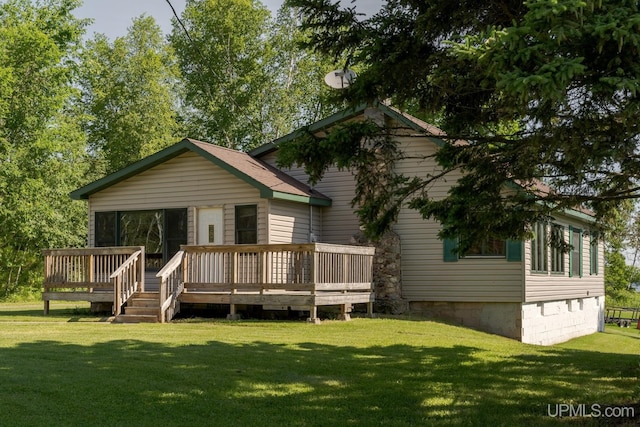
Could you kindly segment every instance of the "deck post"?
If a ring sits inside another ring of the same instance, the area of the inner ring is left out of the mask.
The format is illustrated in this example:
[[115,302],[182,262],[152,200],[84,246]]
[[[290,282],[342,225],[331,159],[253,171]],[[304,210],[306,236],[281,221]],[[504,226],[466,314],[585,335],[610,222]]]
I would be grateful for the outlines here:
[[[188,253],[185,252],[185,253],[182,259],[182,283],[186,283],[187,282],[189,277],[188,273],[189,265],[189,257]],[[184,245],[181,245],[180,250],[184,252]],[[183,291],[183,293],[187,291],[186,287]]]
[[351,318],[350,314],[352,310],[352,304],[348,303],[341,305],[341,313],[339,317],[339,320],[347,321],[351,320]]
[[145,252],[145,248],[146,247],[142,246],[140,248],[141,252],[139,256],[139,271],[140,279],[139,277],[140,288],[140,292],[144,292],[145,290],[145,281],[146,265]]
[[44,314],[45,316],[49,314],[50,305],[50,301],[48,300],[44,300]]
[[121,306],[123,302],[121,297],[122,289],[121,277],[114,277],[114,302],[113,313],[116,317],[122,313],[122,308]]
[[[94,271],[94,269],[95,259],[93,254],[90,254],[88,258],[88,272],[87,276],[88,278],[88,282],[92,283],[95,282]],[[92,286],[90,289],[89,287],[89,292],[93,292],[94,288]]]
[[310,306],[310,316],[307,320],[307,322],[315,324],[320,324],[321,322],[317,314],[317,306],[313,305],[314,306]]
[[227,320],[239,320],[239,317],[236,311],[236,307],[234,303],[233,305],[233,301],[231,301],[230,306],[230,312],[227,316]]

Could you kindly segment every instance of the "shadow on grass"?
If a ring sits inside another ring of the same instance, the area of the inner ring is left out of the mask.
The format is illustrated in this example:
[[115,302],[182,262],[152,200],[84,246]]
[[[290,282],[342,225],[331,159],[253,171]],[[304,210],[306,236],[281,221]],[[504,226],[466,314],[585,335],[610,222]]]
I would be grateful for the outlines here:
[[[604,334],[623,336],[634,339],[640,339],[640,331],[636,328],[620,328],[616,326],[611,326],[605,330]],[[616,333],[611,331],[617,329]],[[640,349],[639,352],[640,355]]]
[[[177,347],[137,340],[116,340],[87,346],[51,341],[34,342],[0,349],[0,411],[5,425],[220,425],[230,426],[281,425],[306,426],[358,425],[406,426],[421,425],[552,425],[561,422],[571,425],[602,422],[582,417],[562,420],[547,416],[557,403],[615,405],[629,402],[593,400],[619,398],[621,388],[630,390],[636,385],[638,357],[631,355],[616,355],[587,351],[559,349],[492,360],[483,349],[471,346],[437,347],[398,345],[362,348],[305,343],[294,345],[280,345],[264,342],[241,344],[214,342]],[[640,414],[640,408],[635,408],[636,422]]]
[[31,309],[4,311],[0,310],[0,324],[6,321],[7,323],[16,322],[59,322],[61,321],[73,323],[78,322],[107,322],[112,320],[112,316],[107,313],[102,312],[96,313],[91,312],[90,308],[67,307],[69,308],[60,308],[50,311],[48,315],[44,315],[43,310]]

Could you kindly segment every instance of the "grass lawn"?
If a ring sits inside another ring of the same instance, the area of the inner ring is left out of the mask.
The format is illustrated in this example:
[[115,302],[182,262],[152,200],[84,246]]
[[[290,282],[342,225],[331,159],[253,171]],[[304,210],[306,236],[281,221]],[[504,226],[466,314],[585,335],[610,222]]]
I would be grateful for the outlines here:
[[[457,425],[497,426],[543,425],[640,425],[640,330],[609,326],[606,331],[547,348],[527,345],[509,339],[423,319],[355,319],[350,322],[327,321],[320,325],[295,322],[190,320],[164,324],[109,324],[70,304],[52,303],[50,316],[43,317],[41,304],[0,304],[0,425],[165,426],[183,425],[260,426],[331,426],[335,425],[374,426]],[[592,416],[594,407],[603,412],[611,406],[634,408],[634,418],[549,417],[565,404]]]

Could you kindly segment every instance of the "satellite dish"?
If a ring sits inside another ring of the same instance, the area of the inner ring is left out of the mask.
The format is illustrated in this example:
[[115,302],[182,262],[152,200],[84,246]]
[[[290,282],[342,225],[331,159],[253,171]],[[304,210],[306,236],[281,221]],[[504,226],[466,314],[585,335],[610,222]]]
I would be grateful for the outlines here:
[[329,72],[325,77],[324,80],[327,85],[335,89],[342,89],[346,88],[351,85],[354,81],[356,77],[356,73],[354,71],[347,69],[340,69]]

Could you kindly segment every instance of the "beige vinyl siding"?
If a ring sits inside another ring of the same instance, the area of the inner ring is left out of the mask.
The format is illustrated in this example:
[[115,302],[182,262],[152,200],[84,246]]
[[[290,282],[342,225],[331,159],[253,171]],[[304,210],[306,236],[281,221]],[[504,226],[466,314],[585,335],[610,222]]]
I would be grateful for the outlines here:
[[267,200],[261,198],[258,190],[245,182],[194,153],[188,152],[90,196],[89,201],[90,222],[89,227],[89,245],[94,246],[94,225],[95,211],[115,211],[180,208],[188,208],[188,244],[195,244],[195,233],[194,220],[196,207],[222,206],[225,226],[224,244],[235,244],[234,228],[235,222],[235,205],[258,204],[258,243],[262,244],[267,243]]
[[278,243],[309,243],[309,206],[304,204],[277,200],[270,200],[269,227],[269,243],[275,244]]
[[[403,208],[393,229],[400,236],[402,253],[402,290],[403,298],[412,301],[463,301],[486,302],[522,302],[522,285],[523,275],[521,262],[508,262],[505,258],[495,259],[491,258],[461,259],[456,262],[443,262],[443,243],[437,235],[441,228],[439,222],[423,219],[419,213],[413,210]],[[433,159],[426,157],[435,153],[437,145],[423,137],[405,137],[399,139],[400,147],[407,156],[396,164],[396,171],[407,176],[422,176],[438,173],[440,169]],[[450,186],[461,175],[455,172],[434,183],[427,189],[432,197],[440,198],[445,196]]]
[[[355,179],[351,172],[339,170],[335,167],[330,167],[321,181],[313,188],[332,199],[332,206],[322,209],[322,243],[348,244],[352,235],[359,233],[359,222],[351,203],[355,193]],[[283,171],[301,182],[308,183],[308,176],[302,167],[296,167],[291,169],[283,169]],[[263,161],[277,167],[276,162],[277,154],[274,152],[259,158]]]
[[525,302],[548,301],[600,296],[604,296],[604,249],[601,241],[598,246],[598,275],[590,275],[590,247],[591,237],[586,233],[590,230],[588,225],[565,217],[559,217],[555,223],[563,226],[564,230],[565,241],[569,240],[569,226],[582,230],[583,234],[582,243],[582,277],[569,277],[569,254],[564,254],[564,274],[551,272],[541,273],[531,271],[531,241],[525,242],[524,253],[525,283]]

